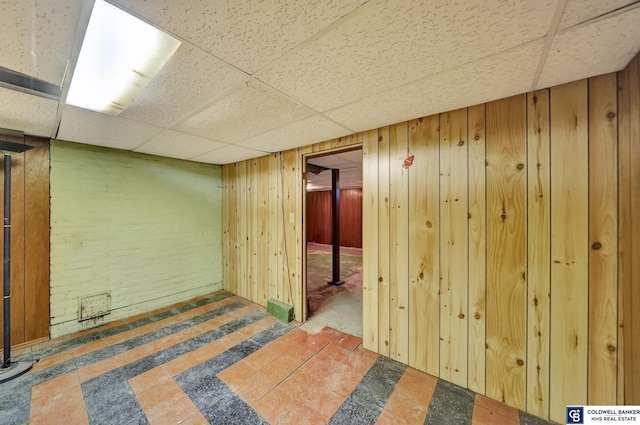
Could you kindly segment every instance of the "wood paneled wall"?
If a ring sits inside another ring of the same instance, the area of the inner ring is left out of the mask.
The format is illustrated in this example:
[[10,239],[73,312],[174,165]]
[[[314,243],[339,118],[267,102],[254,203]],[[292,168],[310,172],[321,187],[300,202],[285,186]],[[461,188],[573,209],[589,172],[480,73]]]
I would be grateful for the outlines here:
[[223,226],[224,288],[266,307],[267,299],[275,299],[294,306],[295,320],[302,321],[306,314],[306,302],[302,302],[306,294],[304,273],[303,210],[305,183],[303,179],[304,164],[303,155],[334,150],[361,144],[361,137],[354,135],[328,141],[301,148],[223,166]]
[[[315,191],[306,193],[306,238],[307,242],[313,242],[321,244],[332,244],[332,230],[331,223],[332,219],[331,206],[331,191]],[[362,189],[342,189],[340,192],[340,246],[362,248]]]
[[[363,345],[369,349],[538,416],[562,423],[567,404],[638,404],[640,301],[640,269],[633,259],[640,250],[640,140],[640,66],[637,59],[620,76],[614,73],[355,134],[349,143],[363,144],[363,229],[363,305]],[[292,302],[300,321],[304,277],[301,191],[303,154],[336,147],[333,141],[224,167],[226,218],[224,225],[227,254],[225,285],[228,289],[263,304],[268,296]],[[257,172],[257,181],[275,180],[269,191],[268,251],[256,251],[273,274],[267,281],[244,280],[243,274],[252,270],[250,241],[263,232],[252,233],[251,223],[261,215],[254,209],[245,210],[251,191],[244,188]],[[401,167],[408,146],[416,158],[409,170]],[[288,246],[289,270],[283,269],[282,248]],[[256,299],[244,285],[264,286]],[[291,291],[284,288],[290,275]],[[287,220],[294,212],[294,224]]]
[[[619,114],[619,144],[618,149],[619,167],[618,171],[619,187],[619,262],[618,266],[619,280],[619,309],[624,312],[621,318],[621,328],[618,335],[624,342],[624,349],[618,353],[624,358],[624,367],[619,375],[619,394],[624,392],[626,404],[640,405],[640,54],[638,54],[624,70],[618,74],[619,94],[618,100]],[[608,310],[612,311],[616,306],[608,305]]]
[[[23,153],[12,153],[11,182],[11,320],[11,344],[16,346],[49,338],[49,176],[49,140],[28,136],[24,137],[0,136],[1,139],[30,145],[35,148]],[[4,214],[2,202],[4,195],[4,175],[0,170],[0,214]],[[0,302],[0,341],[3,337],[3,306]],[[3,266],[0,261],[0,277],[3,272]],[[0,236],[0,248],[4,244]]]

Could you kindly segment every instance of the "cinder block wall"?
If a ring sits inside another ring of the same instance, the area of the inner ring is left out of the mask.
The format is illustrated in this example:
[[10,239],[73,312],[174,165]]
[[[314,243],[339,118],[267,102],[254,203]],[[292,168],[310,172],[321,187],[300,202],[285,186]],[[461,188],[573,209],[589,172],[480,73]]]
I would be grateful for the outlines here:
[[112,312],[99,322],[103,323],[124,318],[217,290],[222,287],[221,213],[221,167],[59,141],[53,141],[51,145],[51,338],[80,330],[98,323],[78,323],[78,305],[80,297],[110,291]]

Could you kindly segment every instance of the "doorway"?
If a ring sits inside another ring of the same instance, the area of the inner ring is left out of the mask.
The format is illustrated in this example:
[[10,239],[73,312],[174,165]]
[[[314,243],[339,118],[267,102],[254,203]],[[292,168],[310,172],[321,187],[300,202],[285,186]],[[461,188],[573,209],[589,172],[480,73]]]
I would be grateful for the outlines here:
[[[357,336],[362,336],[362,148],[332,153],[306,159],[305,223],[306,245],[306,284],[308,319],[301,327],[310,332],[315,332],[326,326]],[[339,185],[339,278],[336,282],[333,257],[332,184],[332,174],[337,174]],[[343,283],[334,285],[338,281]]]

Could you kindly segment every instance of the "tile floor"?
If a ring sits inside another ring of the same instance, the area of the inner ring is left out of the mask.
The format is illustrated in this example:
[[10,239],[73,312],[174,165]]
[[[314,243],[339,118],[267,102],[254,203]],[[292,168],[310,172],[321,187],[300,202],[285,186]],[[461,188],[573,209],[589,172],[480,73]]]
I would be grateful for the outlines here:
[[28,374],[0,385],[0,424],[11,424],[209,424],[544,424],[548,423],[512,408],[363,349],[359,338],[328,328],[312,334],[267,315],[262,307],[223,291],[209,296],[47,343],[17,356],[17,360],[40,358]]

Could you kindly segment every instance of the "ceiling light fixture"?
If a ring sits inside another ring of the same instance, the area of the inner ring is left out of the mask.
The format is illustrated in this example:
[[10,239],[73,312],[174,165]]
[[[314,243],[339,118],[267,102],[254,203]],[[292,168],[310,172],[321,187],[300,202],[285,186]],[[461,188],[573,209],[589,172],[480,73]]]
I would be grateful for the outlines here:
[[117,115],[130,105],[151,80],[162,68],[180,46],[180,41],[118,8],[102,0],[96,0],[91,15],[72,80],[66,102],[72,105],[113,115]]

